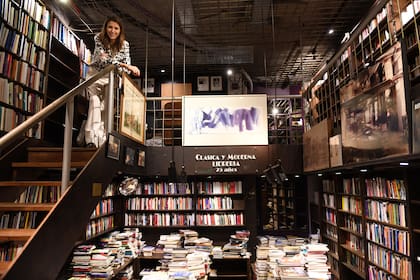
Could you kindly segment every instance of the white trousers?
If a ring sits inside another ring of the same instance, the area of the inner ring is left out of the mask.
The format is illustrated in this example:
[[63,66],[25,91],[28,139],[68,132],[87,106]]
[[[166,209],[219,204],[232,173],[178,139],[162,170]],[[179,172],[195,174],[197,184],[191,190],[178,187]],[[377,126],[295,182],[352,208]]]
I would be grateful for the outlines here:
[[[103,115],[104,107],[103,103],[100,99],[104,100],[106,93],[105,88],[109,81],[107,77],[100,79],[93,84],[87,89],[89,97],[89,105],[87,118],[85,126],[85,141],[87,145],[91,143],[98,147],[104,143],[106,139],[105,124],[104,126]],[[88,78],[97,73],[97,71],[92,67],[91,67],[88,74]]]

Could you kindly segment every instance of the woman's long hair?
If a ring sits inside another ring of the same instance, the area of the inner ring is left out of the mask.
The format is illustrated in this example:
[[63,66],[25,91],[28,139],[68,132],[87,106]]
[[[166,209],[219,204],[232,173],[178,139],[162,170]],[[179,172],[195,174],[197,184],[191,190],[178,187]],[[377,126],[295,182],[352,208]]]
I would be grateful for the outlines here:
[[[100,33],[99,34],[99,38],[102,43],[106,49],[110,49],[113,54],[117,52],[122,49],[124,41],[125,41],[125,34],[123,25],[121,19],[115,16],[108,17],[104,24]],[[112,42],[107,34],[107,26],[110,21],[116,22],[119,25],[120,29],[120,33],[118,37],[116,39],[114,43],[110,43]]]

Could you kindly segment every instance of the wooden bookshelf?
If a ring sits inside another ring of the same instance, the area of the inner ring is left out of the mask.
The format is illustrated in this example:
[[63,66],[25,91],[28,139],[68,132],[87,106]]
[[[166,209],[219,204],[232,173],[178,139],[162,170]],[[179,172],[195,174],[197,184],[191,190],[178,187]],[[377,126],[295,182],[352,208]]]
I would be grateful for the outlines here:
[[[48,46],[48,42],[50,35],[50,11],[42,1],[19,1],[5,0],[2,6],[0,21],[1,25],[0,30],[1,35],[0,44],[0,59],[1,63],[0,68],[0,88],[2,88],[0,95],[0,131],[9,131],[28,118],[42,109],[44,101],[45,85],[45,78],[47,74],[47,63],[49,51]],[[32,128],[26,135],[41,138],[41,126]]]

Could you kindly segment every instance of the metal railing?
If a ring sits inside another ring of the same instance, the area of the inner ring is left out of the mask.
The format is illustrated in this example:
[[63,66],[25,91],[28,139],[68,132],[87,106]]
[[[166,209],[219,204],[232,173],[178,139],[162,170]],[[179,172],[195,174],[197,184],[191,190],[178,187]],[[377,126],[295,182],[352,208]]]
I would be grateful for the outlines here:
[[[146,120],[147,124],[146,139],[146,145],[151,146],[177,146],[182,145],[182,97],[147,97],[147,101]],[[270,144],[301,144],[304,130],[304,122],[303,101],[301,95],[286,95],[282,96],[268,96],[267,101],[268,136]],[[278,112],[273,112],[274,108]]]
[[114,82],[116,66],[110,65],[58,98],[35,114],[0,138],[0,151],[2,151],[23,135],[29,130],[37,125],[64,105],[66,106],[64,135],[63,152],[62,171],[61,188],[63,194],[69,183],[72,143],[73,124],[74,112],[74,97],[79,94],[82,94],[85,89],[93,84],[98,80],[108,74],[109,76],[109,91],[106,95],[106,101],[107,107],[105,108],[106,118],[106,132],[110,132],[112,130],[114,117],[112,113],[114,105]]

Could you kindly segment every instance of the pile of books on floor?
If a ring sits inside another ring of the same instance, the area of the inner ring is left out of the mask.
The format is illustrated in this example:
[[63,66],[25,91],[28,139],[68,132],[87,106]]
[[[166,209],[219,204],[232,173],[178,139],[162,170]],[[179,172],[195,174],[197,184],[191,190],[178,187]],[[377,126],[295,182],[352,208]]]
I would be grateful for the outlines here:
[[[247,246],[250,232],[245,230],[241,231],[236,231],[235,234],[230,236],[229,242],[224,245],[222,249],[223,253],[223,257],[229,258],[230,257],[243,257],[247,255]],[[213,253],[213,257],[215,257],[214,255]]]
[[210,261],[210,257],[209,256],[212,249],[212,245],[213,241],[204,237],[199,237],[197,232],[190,230],[181,230],[177,233],[173,233],[168,235],[161,235],[155,246],[147,245],[143,247],[143,256],[158,254],[155,252],[160,252],[162,256],[160,260],[160,266],[155,269],[143,269],[140,273],[142,280],[147,279],[153,280],[156,279],[177,279],[181,280],[198,279],[204,278],[206,276]]
[[[127,280],[133,278],[132,266],[124,267],[132,258],[137,256],[144,243],[141,240],[141,233],[136,229],[125,229],[122,231],[115,231],[94,242],[95,244],[80,245],[75,248],[72,255],[72,259],[70,265],[70,279],[107,279],[111,277],[116,277],[116,279],[122,279]],[[119,268],[125,268],[120,272]]]
[[307,240],[302,238],[290,237],[260,236],[257,241],[255,268],[256,280],[291,280],[300,279],[321,280],[330,279],[330,274],[326,254],[328,250],[327,244],[318,243],[316,244],[308,244]]

